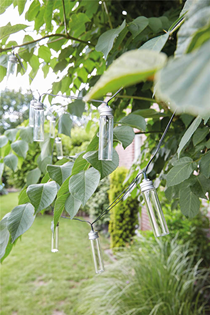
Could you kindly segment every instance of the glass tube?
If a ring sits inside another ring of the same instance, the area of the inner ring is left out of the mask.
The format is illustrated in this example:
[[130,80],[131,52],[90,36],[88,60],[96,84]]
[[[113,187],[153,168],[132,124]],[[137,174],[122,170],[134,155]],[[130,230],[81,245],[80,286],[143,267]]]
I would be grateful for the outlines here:
[[110,107],[101,105],[99,109],[100,113],[99,135],[99,143],[98,160],[103,160],[110,161],[112,160],[113,150],[113,119],[112,110]]
[[91,232],[87,235],[89,235],[89,239],[91,243],[91,247],[92,251],[94,264],[95,270],[96,273],[99,274],[103,272],[104,270],[103,257],[102,259],[100,244],[98,232],[96,232],[91,230]]
[[17,65],[18,61],[17,57],[13,54],[9,56],[9,58],[7,66],[7,79],[8,81],[9,77],[14,76],[16,76],[17,70]]
[[157,193],[152,183],[152,181],[146,179],[145,178],[141,184],[140,183],[141,190],[146,206],[150,220],[151,224],[155,237],[165,236],[165,235],[169,234],[169,232],[160,203],[158,197]]
[[50,117],[49,123],[50,125],[50,129],[49,134],[50,138],[55,138],[55,132],[56,118],[54,117]]
[[33,136],[34,141],[38,141],[39,142],[44,141],[44,108],[42,103],[38,102],[37,101],[34,105],[35,111],[34,128],[34,138]]
[[36,100],[31,100],[29,110],[29,126],[34,127],[35,114],[35,110],[34,105],[36,102]]
[[57,159],[62,159],[63,157],[63,155],[62,142],[60,137],[56,137],[55,140],[56,149]]
[[58,252],[59,240],[59,223],[57,223],[57,225],[54,231],[53,233],[52,231],[52,237],[51,248],[51,252]]

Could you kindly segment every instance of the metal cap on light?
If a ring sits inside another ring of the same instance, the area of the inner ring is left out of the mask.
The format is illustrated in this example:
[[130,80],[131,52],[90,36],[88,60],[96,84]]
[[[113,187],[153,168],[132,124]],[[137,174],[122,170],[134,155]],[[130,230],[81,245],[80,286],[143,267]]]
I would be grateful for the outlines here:
[[100,115],[112,116],[113,115],[113,111],[112,108],[106,105],[100,105],[98,108]]

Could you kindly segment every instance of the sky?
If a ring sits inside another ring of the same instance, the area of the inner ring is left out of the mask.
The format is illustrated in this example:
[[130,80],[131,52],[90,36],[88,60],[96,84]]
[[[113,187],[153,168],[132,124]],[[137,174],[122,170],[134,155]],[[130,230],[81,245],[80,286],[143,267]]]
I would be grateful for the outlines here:
[[[30,73],[29,69],[26,74],[22,76],[20,74],[9,82],[9,86],[7,86],[6,77],[0,84],[0,92],[6,88],[11,88],[18,91],[21,88],[24,93],[29,89],[31,89],[34,91],[38,90],[40,94],[47,92],[47,90],[51,88],[52,82],[56,80],[56,76],[52,71],[49,71],[49,74],[45,80],[42,70],[40,69],[38,72],[31,85],[29,83],[29,78],[28,73]],[[12,4],[0,17],[0,27],[5,26],[9,21],[12,25],[19,24],[25,24],[30,26],[24,31],[21,31],[9,37],[9,41],[14,40],[19,44],[22,44],[23,39],[26,34],[30,35],[35,39],[39,38],[36,33],[33,29],[34,22],[30,22],[25,20],[24,15],[25,17],[25,11],[27,11],[30,4],[31,3],[27,1],[25,9],[21,16],[19,16],[18,10],[17,6],[15,9]],[[28,67],[30,70],[30,65]],[[44,41],[41,43],[44,44]]]

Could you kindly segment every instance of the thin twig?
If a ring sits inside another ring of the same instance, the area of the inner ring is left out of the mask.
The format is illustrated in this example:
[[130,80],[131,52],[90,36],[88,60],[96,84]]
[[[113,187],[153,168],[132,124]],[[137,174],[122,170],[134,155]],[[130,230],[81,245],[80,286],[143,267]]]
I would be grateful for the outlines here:
[[65,34],[67,34],[67,26],[66,19],[65,6],[64,0],[62,0],[63,12],[64,22]]
[[160,103],[156,100],[151,98],[142,97],[138,96],[126,95],[117,95],[116,98],[123,98],[132,99],[143,100],[155,103],[159,103],[158,104]]
[[109,24],[111,29],[113,29],[112,23],[110,17],[106,4],[105,0],[103,0],[103,3],[105,11],[107,15]]

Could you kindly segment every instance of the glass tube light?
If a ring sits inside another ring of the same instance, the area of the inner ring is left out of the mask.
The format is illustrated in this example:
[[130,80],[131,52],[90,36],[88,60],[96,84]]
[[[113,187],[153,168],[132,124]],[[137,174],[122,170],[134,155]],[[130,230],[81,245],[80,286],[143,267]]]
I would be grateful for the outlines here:
[[169,234],[169,232],[160,203],[158,197],[157,193],[153,185],[152,181],[148,180],[149,179],[144,179],[142,183],[140,184],[141,190],[146,206],[150,220],[153,231],[155,237],[165,236],[165,235]]
[[91,243],[91,247],[92,251],[94,264],[95,270],[96,273],[99,274],[103,272],[104,271],[104,267],[103,260],[101,252],[100,244],[98,232],[91,230],[89,234],[89,239]]
[[35,115],[34,122],[34,133],[33,140],[39,142],[44,141],[44,107],[42,103],[38,101],[37,100],[35,104],[34,102]]
[[99,108],[100,115],[99,134],[99,143],[98,160],[103,160],[110,161],[112,160],[113,150],[113,119],[112,110],[109,106],[103,105],[102,104]]
[[17,70],[18,58],[13,54],[12,53],[9,57],[8,63],[7,66],[7,82],[8,80],[11,76],[16,76]]
[[36,102],[36,100],[32,100],[30,101],[29,112],[29,125],[30,127],[34,127],[35,114],[35,110],[34,105]]
[[55,132],[56,118],[54,117],[50,117],[49,123],[50,125],[50,129],[49,134],[50,138],[55,138]]
[[62,159],[63,157],[63,155],[62,142],[60,137],[56,137],[55,140],[56,149],[57,159]]
[[57,224],[54,231],[52,233],[51,251],[52,252],[58,252],[59,244],[59,223],[57,223]]

